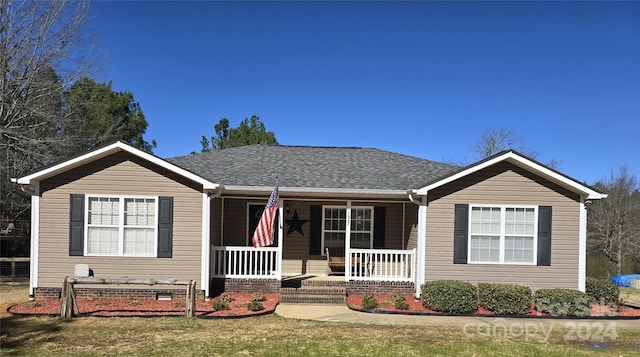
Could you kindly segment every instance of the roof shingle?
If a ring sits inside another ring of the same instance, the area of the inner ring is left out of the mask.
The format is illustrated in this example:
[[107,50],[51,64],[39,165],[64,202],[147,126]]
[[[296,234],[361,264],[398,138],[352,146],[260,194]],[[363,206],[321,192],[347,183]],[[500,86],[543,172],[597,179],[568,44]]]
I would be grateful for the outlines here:
[[252,145],[178,157],[166,159],[171,163],[190,171],[213,182],[235,186],[272,186],[277,176],[281,187],[312,188],[330,188],[362,190],[403,190],[419,188],[425,183],[445,176],[458,169],[457,166],[408,156],[372,148],[291,146],[277,145]]

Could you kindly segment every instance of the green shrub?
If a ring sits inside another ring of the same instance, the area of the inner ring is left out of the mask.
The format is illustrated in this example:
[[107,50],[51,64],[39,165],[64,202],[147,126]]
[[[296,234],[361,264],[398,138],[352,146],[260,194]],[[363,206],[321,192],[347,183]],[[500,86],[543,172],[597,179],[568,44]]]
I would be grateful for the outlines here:
[[259,311],[264,310],[264,308],[263,304],[259,301],[252,300],[251,302],[247,304],[247,308],[252,311]]
[[227,310],[229,310],[229,303],[224,299],[221,297],[219,297],[219,298],[213,301],[212,306],[216,311]]
[[612,282],[608,280],[589,278],[587,278],[586,282],[585,291],[593,300],[594,302],[605,305],[608,304],[614,304],[618,302],[620,292],[618,286]]
[[252,293],[251,301],[256,302],[261,302],[267,300],[261,290],[260,292]]
[[558,316],[589,316],[591,313],[592,298],[587,294],[576,290],[566,289],[541,289],[536,291],[534,295],[536,310],[542,312]]
[[409,308],[409,304],[406,301],[406,297],[400,294],[394,294],[392,298],[395,308],[401,310],[406,310]]
[[469,313],[477,311],[476,288],[471,284],[467,282],[454,280],[438,280],[424,283],[421,288],[422,294],[421,296],[422,302],[425,307],[435,311],[454,313]]
[[373,294],[367,293],[369,294],[364,294],[362,298],[362,305],[364,309],[375,309],[378,305],[378,303],[376,299]]
[[530,288],[523,286],[511,284],[478,283],[478,289],[479,301],[480,305],[496,314],[503,315],[525,315],[531,312],[532,293]]

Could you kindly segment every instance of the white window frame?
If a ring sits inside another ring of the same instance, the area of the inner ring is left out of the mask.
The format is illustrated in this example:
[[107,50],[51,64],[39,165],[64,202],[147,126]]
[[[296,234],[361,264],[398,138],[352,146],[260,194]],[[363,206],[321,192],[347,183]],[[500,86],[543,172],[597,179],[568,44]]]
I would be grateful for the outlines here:
[[[344,231],[338,230],[325,230],[325,226],[326,214],[325,216],[326,209],[343,209],[346,211],[348,207],[345,205],[322,205],[322,217],[321,250],[321,256],[327,255],[325,253],[325,232],[332,232],[345,233],[345,246],[346,244],[346,225]],[[369,231],[354,231],[352,226],[349,233],[370,233],[370,240],[369,249],[373,249],[374,239],[374,218],[374,206],[351,206],[351,214],[358,209],[366,209],[370,211],[371,215],[371,226]],[[351,224],[352,217],[351,218],[347,214],[345,218],[347,226]]]
[[[158,238],[159,196],[120,195],[98,194],[85,194],[84,221],[84,256],[120,257],[142,257],[146,258],[151,257],[157,257]],[[154,246],[152,251],[149,255],[132,254],[124,255],[124,220],[125,200],[127,199],[153,199],[155,203],[155,211],[154,213],[156,221],[153,227],[154,233]],[[92,198],[116,198],[119,200],[118,225],[118,254],[88,253],[89,226],[89,200]]]
[[[510,265],[520,265],[533,266],[537,265],[538,228],[538,206],[534,205],[495,204],[470,204],[469,207],[468,230],[467,243],[467,263],[472,264]],[[499,261],[495,262],[489,261],[475,261],[471,260],[471,241],[472,233],[471,229],[473,208],[500,208],[500,234]],[[533,262],[505,262],[506,221],[506,209],[517,209],[519,208],[530,209],[534,209],[534,223],[533,246]]]

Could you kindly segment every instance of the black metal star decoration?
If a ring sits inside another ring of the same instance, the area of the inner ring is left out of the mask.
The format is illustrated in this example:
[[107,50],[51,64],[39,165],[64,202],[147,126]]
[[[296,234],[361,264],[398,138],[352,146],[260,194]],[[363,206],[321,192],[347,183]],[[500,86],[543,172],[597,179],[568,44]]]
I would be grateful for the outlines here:
[[293,218],[285,220],[289,227],[287,234],[288,235],[295,231],[295,232],[299,232],[300,234],[304,236],[302,226],[309,220],[305,220],[299,219],[299,218],[297,214],[297,210],[294,210]]

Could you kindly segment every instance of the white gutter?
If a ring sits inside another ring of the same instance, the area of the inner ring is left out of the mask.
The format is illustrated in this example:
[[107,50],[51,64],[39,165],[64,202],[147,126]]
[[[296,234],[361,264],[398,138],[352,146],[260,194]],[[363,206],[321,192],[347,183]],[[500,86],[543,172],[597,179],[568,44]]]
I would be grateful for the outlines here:
[[[285,196],[288,194],[294,195],[298,197],[303,196],[311,196],[322,195],[326,197],[343,197],[347,196],[354,197],[362,197],[373,196],[406,198],[406,190],[361,189],[326,188],[312,188],[290,187],[279,187],[279,192],[280,196]],[[240,194],[246,195],[251,194],[261,195],[269,193],[273,190],[273,186],[249,186],[225,185],[225,195]]]

